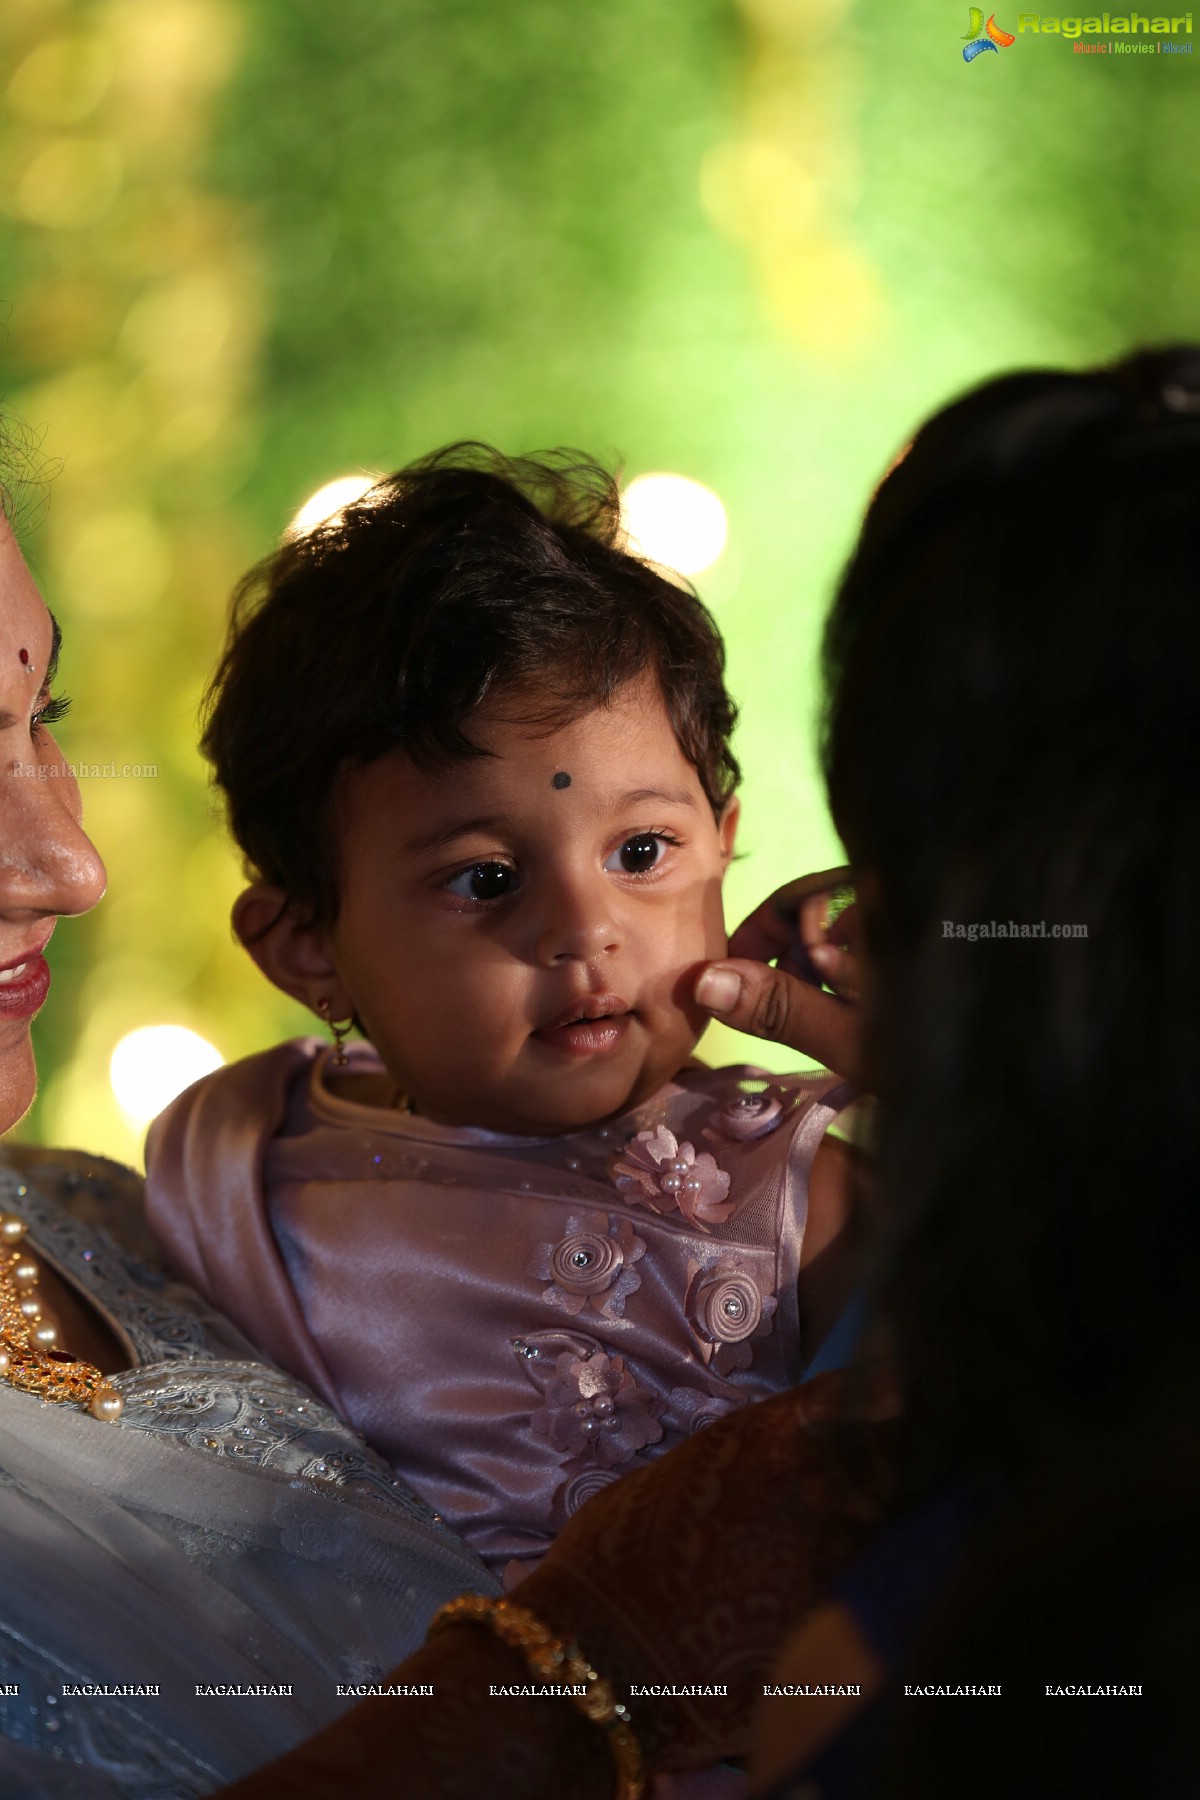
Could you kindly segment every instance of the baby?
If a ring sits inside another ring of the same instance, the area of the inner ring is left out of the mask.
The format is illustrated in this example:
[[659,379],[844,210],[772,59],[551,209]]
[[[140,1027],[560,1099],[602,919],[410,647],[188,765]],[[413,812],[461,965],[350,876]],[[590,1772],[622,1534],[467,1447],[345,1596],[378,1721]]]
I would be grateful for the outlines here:
[[[690,1059],[707,1017],[691,998],[698,969],[726,951],[721,895],[738,816],[722,643],[703,605],[622,547],[616,489],[601,469],[578,461],[513,462],[461,444],[399,472],[317,531],[291,539],[243,584],[210,700],[205,743],[254,880],[233,909],[236,932],[269,979],[331,1025],[334,1047],[300,1039],[216,1072],[182,1095],[153,1126],[148,1153],[150,1219],[169,1262],[234,1318],[256,1344],[323,1394],[495,1566],[530,1563],[587,1495],[729,1410],[797,1382],[822,1333],[821,1271],[842,1222],[842,1147],[824,1133],[850,1095],[832,1075],[765,1078],[741,1068],[710,1071]],[[368,1043],[343,1047],[351,1021]]]

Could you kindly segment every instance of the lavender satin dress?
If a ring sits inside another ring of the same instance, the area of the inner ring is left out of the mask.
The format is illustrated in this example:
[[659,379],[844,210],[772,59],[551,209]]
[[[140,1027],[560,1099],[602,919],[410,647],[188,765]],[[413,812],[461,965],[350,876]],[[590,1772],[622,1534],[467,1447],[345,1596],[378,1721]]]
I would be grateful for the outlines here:
[[[315,1040],[297,1040],[214,1073],[181,1096],[152,1127],[146,1204],[166,1261],[219,1305],[263,1351],[314,1387],[494,1569],[534,1561],[586,1497],[728,1411],[797,1383],[804,1371],[796,1292],[811,1164],[824,1132],[852,1094],[834,1075],[765,1076],[754,1069],[687,1070],[650,1102],[607,1124],[549,1140],[443,1126],[340,1098],[327,1085],[328,1055]],[[353,1067],[378,1072],[374,1051],[358,1046]]]

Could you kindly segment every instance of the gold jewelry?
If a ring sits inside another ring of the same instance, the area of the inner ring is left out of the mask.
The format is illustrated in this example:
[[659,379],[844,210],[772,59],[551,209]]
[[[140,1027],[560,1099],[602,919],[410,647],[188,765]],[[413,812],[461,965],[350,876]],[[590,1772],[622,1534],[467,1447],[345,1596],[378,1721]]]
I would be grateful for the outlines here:
[[85,1407],[99,1420],[115,1423],[123,1410],[124,1400],[98,1367],[75,1359],[58,1347],[58,1328],[35,1294],[40,1272],[37,1261],[20,1246],[26,1231],[25,1222],[16,1215],[0,1214],[0,1380],[52,1403],[74,1403]]
[[532,1673],[544,1681],[586,1690],[581,1694],[571,1693],[571,1702],[586,1718],[604,1730],[615,1765],[617,1780],[615,1800],[641,1800],[645,1786],[642,1752],[630,1721],[628,1708],[617,1699],[612,1685],[593,1668],[573,1638],[557,1636],[530,1610],[506,1598],[493,1599],[476,1594],[464,1594],[442,1606],[435,1614],[427,1630],[427,1639],[448,1627],[464,1622],[483,1624],[502,1642],[520,1651]]
[[335,1021],[331,1015],[331,1003],[328,997],[322,997],[317,1004],[319,1013],[332,1034],[334,1048],[330,1066],[341,1069],[349,1065],[349,1058],[344,1047],[345,1041],[354,1026],[354,1020],[352,1016],[341,1022]]

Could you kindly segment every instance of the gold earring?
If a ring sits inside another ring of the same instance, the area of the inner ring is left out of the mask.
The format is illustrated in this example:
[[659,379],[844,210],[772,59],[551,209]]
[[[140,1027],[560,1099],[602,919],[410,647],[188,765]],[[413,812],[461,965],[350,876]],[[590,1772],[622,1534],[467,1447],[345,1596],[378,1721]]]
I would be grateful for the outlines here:
[[343,1068],[349,1065],[349,1059],[345,1049],[345,1041],[354,1026],[353,1016],[339,1023],[331,1017],[331,1003],[328,997],[322,997],[317,1004],[317,1009],[332,1035],[333,1043],[332,1068]]

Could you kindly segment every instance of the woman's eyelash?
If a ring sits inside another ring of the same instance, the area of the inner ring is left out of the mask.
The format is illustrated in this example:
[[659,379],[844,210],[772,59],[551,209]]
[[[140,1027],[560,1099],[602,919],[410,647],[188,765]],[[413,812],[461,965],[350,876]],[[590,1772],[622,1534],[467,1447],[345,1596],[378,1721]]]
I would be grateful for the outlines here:
[[69,711],[72,703],[70,697],[64,695],[50,697],[34,711],[31,720],[31,730],[34,736],[40,731],[61,721]]

